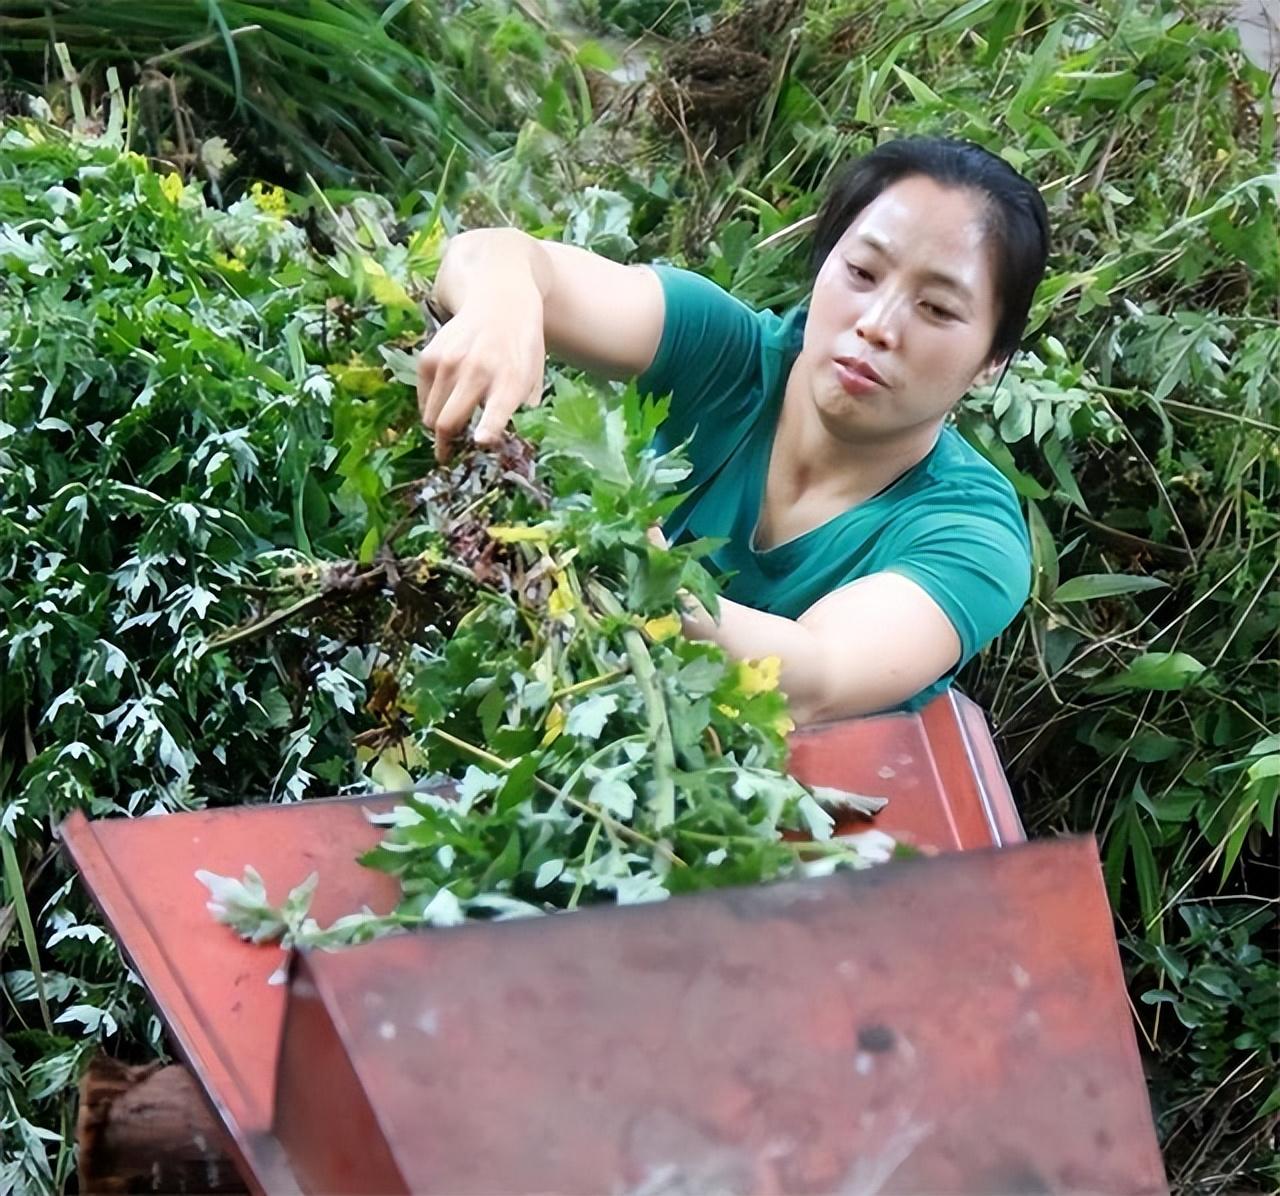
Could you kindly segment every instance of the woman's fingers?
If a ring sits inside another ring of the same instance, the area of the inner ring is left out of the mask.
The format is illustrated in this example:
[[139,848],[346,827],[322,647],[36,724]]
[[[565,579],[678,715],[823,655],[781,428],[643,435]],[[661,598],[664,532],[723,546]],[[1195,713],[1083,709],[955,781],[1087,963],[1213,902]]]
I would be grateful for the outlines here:
[[473,371],[461,375],[440,409],[434,423],[437,460],[444,463],[451,454],[453,441],[465,432],[473,412],[485,394],[490,380],[486,376]]
[[537,342],[513,346],[508,335],[501,338],[493,328],[471,326],[459,315],[420,353],[417,364],[417,396],[422,422],[435,433],[437,459],[447,460],[454,441],[464,433],[477,406],[485,407],[475,434],[476,444],[487,449],[499,445],[514,414],[523,405],[536,406],[541,398],[545,352],[539,335]]
[[[507,376],[491,390],[484,402],[484,412],[475,433],[476,444],[483,448],[492,448],[501,443],[506,429],[517,410],[528,404],[532,387],[519,377]],[[540,394],[541,388],[540,383],[536,392]]]
[[434,431],[437,420],[441,411],[454,388],[458,373],[458,364],[453,358],[445,358],[437,349],[426,350],[419,356],[418,371],[418,402],[423,423],[429,429]]

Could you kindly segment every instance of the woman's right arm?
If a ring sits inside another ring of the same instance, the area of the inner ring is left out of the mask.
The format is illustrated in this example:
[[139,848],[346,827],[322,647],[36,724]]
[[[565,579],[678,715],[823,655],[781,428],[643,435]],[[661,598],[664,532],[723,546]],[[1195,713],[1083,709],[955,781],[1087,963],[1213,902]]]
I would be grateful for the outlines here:
[[417,391],[423,422],[435,433],[438,459],[447,460],[453,441],[465,431],[476,407],[485,408],[474,437],[481,447],[496,446],[516,409],[540,401],[546,353],[604,377],[625,378],[640,374],[653,362],[662,336],[665,307],[662,286],[654,271],[642,266],[624,266],[575,246],[537,240],[517,229],[471,230],[449,240],[437,278],[433,297],[453,316],[419,355]]

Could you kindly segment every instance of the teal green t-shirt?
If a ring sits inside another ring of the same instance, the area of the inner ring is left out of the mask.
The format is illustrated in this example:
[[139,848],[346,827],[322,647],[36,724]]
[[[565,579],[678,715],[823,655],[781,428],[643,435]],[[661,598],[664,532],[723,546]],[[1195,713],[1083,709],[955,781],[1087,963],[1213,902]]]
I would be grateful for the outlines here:
[[859,578],[888,570],[920,584],[952,621],[961,643],[961,658],[947,675],[903,705],[915,710],[948,686],[957,670],[1010,623],[1029,595],[1030,541],[1016,494],[1006,479],[952,428],[946,426],[928,456],[879,493],[797,537],[761,552],[753,547],[776,426],[791,365],[801,350],[806,308],[795,308],[784,316],[754,310],[701,275],[671,267],[655,266],[667,302],[664,327],[656,358],[637,383],[642,393],[672,396],[670,414],[658,434],[660,449],[683,445],[692,467],[685,498],[663,529],[672,541],[706,537],[727,540],[706,561],[729,599],[782,617],[797,618],[824,596]]

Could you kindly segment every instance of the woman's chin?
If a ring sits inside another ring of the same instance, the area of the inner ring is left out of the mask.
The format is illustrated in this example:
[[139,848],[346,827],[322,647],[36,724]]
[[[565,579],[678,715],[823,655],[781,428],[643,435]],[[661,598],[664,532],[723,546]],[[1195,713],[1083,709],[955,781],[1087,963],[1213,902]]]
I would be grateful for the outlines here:
[[855,439],[884,432],[884,413],[876,395],[852,395],[837,386],[819,390],[814,396],[815,410],[827,431],[839,439]]

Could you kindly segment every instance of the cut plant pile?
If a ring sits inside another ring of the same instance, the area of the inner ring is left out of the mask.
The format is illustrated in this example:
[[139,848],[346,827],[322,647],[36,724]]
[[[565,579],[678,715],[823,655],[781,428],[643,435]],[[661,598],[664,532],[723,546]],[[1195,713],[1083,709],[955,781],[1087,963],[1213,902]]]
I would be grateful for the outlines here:
[[[628,391],[619,405],[585,385],[565,382],[550,406],[521,420],[538,445],[513,437],[493,456],[470,454],[414,486],[409,508],[366,570],[339,563],[309,579],[314,592],[283,607],[288,618],[332,620],[334,604],[376,605],[355,621],[376,656],[369,707],[380,724],[356,737],[376,781],[390,789],[411,789],[425,774],[428,784],[385,817],[389,835],[364,861],[400,877],[404,900],[388,918],[354,913],[324,931],[305,917],[313,876],[278,909],[268,907],[256,872],[239,881],[202,872],[216,916],[256,942],[277,936],[311,945],[335,945],[414,923],[452,924],[471,916],[522,916],[602,900],[630,903],[663,899],[671,893],[867,864],[888,858],[892,844],[880,831],[833,838],[830,806],[869,814],[884,803],[827,789],[810,790],[786,774],[787,704],[778,689],[778,662],[732,663],[716,648],[680,636],[679,594],[687,589],[714,608],[715,586],[697,561],[702,546],[657,548],[646,534],[677,502],[672,492],[689,470],[676,454],[657,455],[649,446],[666,407]],[[223,638],[241,641],[280,622],[275,611]]]

